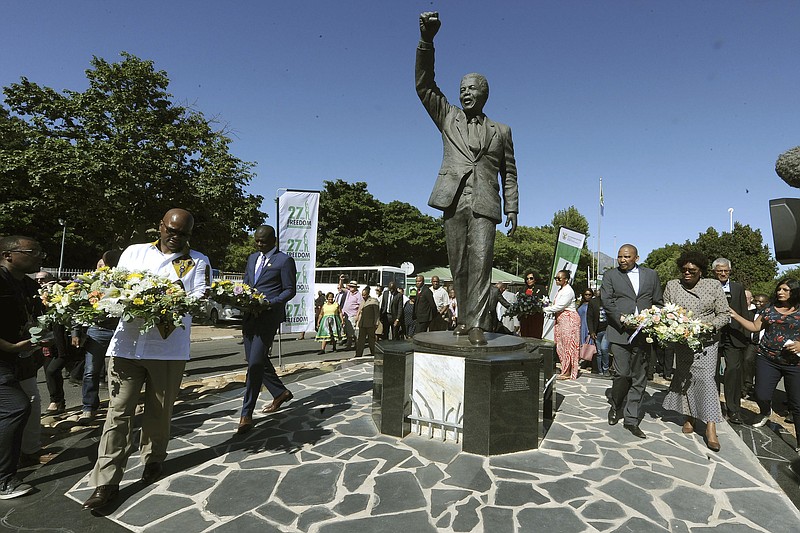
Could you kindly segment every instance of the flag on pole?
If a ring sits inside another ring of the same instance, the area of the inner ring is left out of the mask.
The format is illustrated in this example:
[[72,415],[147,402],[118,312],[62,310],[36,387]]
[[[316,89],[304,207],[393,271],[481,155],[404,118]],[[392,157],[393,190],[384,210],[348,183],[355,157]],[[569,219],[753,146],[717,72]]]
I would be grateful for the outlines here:
[[602,217],[604,214],[604,201],[602,185],[602,178],[600,178],[600,188],[599,199],[600,213]]

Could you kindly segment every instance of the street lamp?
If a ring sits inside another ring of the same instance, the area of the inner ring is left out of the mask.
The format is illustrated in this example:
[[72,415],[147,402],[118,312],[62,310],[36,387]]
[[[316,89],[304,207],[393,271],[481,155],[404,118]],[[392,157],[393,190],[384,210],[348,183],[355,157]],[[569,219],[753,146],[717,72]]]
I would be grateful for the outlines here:
[[62,239],[60,257],[58,272],[58,277],[60,281],[61,278],[63,264],[64,252],[65,245],[66,225],[66,221],[63,219],[58,219],[59,224],[62,226]]
[[734,210],[732,207],[728,209],[728,210],[730,217],[730,231],[732,234],[734,227],[733,218],[733,214]]

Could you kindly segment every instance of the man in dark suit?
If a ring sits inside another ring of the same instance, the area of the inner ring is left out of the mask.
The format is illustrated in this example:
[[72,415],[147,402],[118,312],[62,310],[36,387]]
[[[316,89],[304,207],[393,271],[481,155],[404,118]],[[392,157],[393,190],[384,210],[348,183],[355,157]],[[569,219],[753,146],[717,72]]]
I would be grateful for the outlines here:
[[383,326],[383,333],[381,337],[387,340],[391,338],[396,340],[396,331],[394,326],[396,318],[400,318],[395,313],[397,309],[396,302],[398,295],[396,288],[395,282],[391,281],[383,291],[380,297],[380,320]]
[[615,424],[624,416],[624,427],[634,435],[640,438],[647,438],[638,425],[643,415],[641,404],[647,382],[646,371],[651,345],[646,342],[645,335],[640,333],[631,338],[634,331],[622,325],[621,315],[636,313],[656,305],[663,305],[662,290],[658,275],[654,270],[636,265],[639,258],[637,248],[630,244],[625,244],[618,250],[618,268],[607,271],[604,275],[601,288],[601,302],[606,311],[608,324],[606,332],[614,359],[614,372],[613,383],[608,395],[611,405],[607,420],[611,426]]
[[[737,321],[732,322],[721,329],[720,355],[725,361],[724,373],[722,377],[728,421],[733,424],[741,424],[740,407],[742,392],[742,374],[745,352],[750,340],[750,336]],[[729,307],[742,316],[747,317],[749,312],[744,288],[741,284],[731,280],[731,262],[723,256],[714,260],[712,264],[712,271],[721,284],[728,300]]]
[[242,411],[237,433],[244,433],[252,429],[253,425],[252,417],[262,385],[266,387],[273,397],[273,401],[265,406],[261,412],[270,413],[278,410],[283,403],[292,399],[293,395],[282,383],[269,359],[270,349],[279,326],[286,318],[285,306],[296,294],[296,268],[294,259],[277,250],[275,230],[272,226],[262,225],[255,232],[255,244],[259,251],[249,255],[243,281],[264,295],[269,304],[268,308],[257,314],[246,314],[243,323],[244,346],[248,367]]
[[[420,39],[416,55],[416,89],[420,99],[442,135],[444,150],[442,165],[427,204],[443,211],[447,249],[459,311],[459,324],[454,333],[468,336],[473,345],[487,344],[483,331],[490,331],[496,319],[490,300],[492,258],[496,227],[502,220],[503,210],[507,216],[505,227],[510,226],[509,236],[513,234],[517,226],[518,198],[517,177],[511,131],[507,125],[494,122],[482,113],[489,91],[487,80],[481,74],[468,74],[462,78],[460,88],[461,108],[451,105],[435,83],[433,40],[441,25],[437,13],[426,12],[420,15]],[[501,197],[497,191],[502,191],[503,208],[501,211]]]
[[431,289],[424,284],[424,276],[416,276],[417,297],[414,306],[413,318],[416,324],[415,333],[419,333],[428,331],[431,323],[437,314],[437,309]]

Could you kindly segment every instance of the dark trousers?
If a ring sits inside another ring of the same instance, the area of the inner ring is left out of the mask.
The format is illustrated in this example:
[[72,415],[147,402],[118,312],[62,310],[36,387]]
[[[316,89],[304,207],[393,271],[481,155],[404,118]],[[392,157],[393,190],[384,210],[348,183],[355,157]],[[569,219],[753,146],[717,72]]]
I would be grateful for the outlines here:
[[754,383],[756,362],[757,344],[750,343],[745,349],[743,358],[742,375],[742,386],[743,394],[748,393],[754,390]]
[[800,434],[800,366],[781,365],[759,354],[756,358],[756,377],[755,388],[756,400],[762,415],[766,416],[770,413],[772,397],[779,381],[783,377],[786,394],[789,401],[789,409],[793,416],[796,431]]
[[360,357],[363,355],[365,344],[369,346],[370,353],[373,357],[375,354],[376,330],[376,326],[359,326],[359,331],[355,351],[355,356]]
[[614,357],[614,368],[615,372],[610,393],[610,400],[617,410],[623,409],[624,419],[624,424],[638,425],[644,414],[641,405],[647,383],[647,365],[651,350],[650,345],[640,343],[633,345],[611,343],[611,352]]
[[64,384],[64,378],[62,372],[66,365],[67,360],[63,357],[45,357],[44,361],[45,377],[51,403],[65,403]]
[[286,388],[278,376],[273,365],[269,359],[269,352],[280,322],[268,320],[265,324],[259,324],[256,332],[244,333],[244,341],[245,353],[248,365],[242,411],[241,416],[252,416],[262,385],[266,387],[270,394],[275,398],[284,392]]
[[[388,340],[390,339],[390,330],[392,334],[395,332],[391,331],[393,325],[388,314],[384,312],[380,316],[380,321],[383,327],[383,332],[381,338]],[[395,338],[397,336],[391,335],[392,338]]]
[[90,412],[97,411],[100,405],[99,396],[100,383],[104,376],[105,358],[114,330],[93,326],[88,328],[85,346],[85,362],[82,385],[82,412]]
[[724,340],[720,342],[720,358],[724,357],[725,363],[725,369],[721,380],[724,386],[724,392],[726,408],[729,415],[738,414],[740,409],[742,386],[742,373],[745,347],[737,347]]
[[0,373],[0,410],[0,487],[15,476],[21,451],[21,445],[25,423],[29,415],[31,407],[31,399],[23,390],[13,376],[13,371],[3,369]]

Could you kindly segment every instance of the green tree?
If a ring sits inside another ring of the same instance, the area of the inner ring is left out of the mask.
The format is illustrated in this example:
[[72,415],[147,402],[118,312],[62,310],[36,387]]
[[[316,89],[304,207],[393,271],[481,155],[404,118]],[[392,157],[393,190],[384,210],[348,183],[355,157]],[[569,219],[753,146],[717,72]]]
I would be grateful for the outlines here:
[[665,285],[667,281],[678,278],[679,274],[676,261],[682,252],[682,246],[673,243],[654,250],[650,252],[646,259],[642,264],[647,267],[651,268],[657,272],[662,285]]
[[752,291],[764,292],[766,287],[774,287],[775,276],[777,272],[777,264],[764,243],[760,230],[754,230],[748,225],[743,225],[737,222],[732,232],[719,233],[713,228],[709,228],[694,241],[686,240],[682,246],[674,243],[652,251],[643,264],[658,271],[662,284],[678,277],[679,273],[675,262],[684,250],[694,250],[708,257],[709,265],[718,257],[725,257],[732,262],[732,278]]
[[199,112],[173,103],[167,89],[169,80],[165,71],[155,71],[153,63],[123,52],[121,61],[113,64],[95,56],[86,75],[90,86],[83,92],[65,90],[61,93],[25,79],[4,88],[6,107],[0,115],[0,178],[6,191],[23,177],[30,182],[26,202],[15,198],[0,201],[6,216],[0,219],[0,233],[25,232],[37,237],[53,253],[60,244],[60,219],[67,221],[67,265],[92,266],[103,249],[149,240],[163,213],[174,206],[189,209],[195,216],[194,244],[210,256],[213,262],[221,260],[230,241],[262,222],[266,215],[259,210],[263,198],[243,192],[252,178],[252,165],[229,154],[230,139]]
[[587,242],[590,234],[588,221],[573,205],[568,208],[560,210],[555,213],[551,221],[551,226],[556,230],[562,226],[583,234],[587,236]]
[[325,181],[320,201],[317,259],[318,266],[357,266],[379,264],[398,266],[407,260],[414,263],[417,270],[424,270],[427,266],[440,265],[447,259],[441,220],[423,214],[415,207],[403,202],[395,201],[385,204],[376,199],[368,190],[365,182],[351,183],[338,179],[334,181]]
[[[550,225],[535,227],[519,226],[512,238],[508,237],[504,231],[497,230],[494,249],[494,266],[508,272],[521,275],[530,270],[534,271],[545,283],[550,275],[556,246],[558,228],[563,226],[588,235],[588,220],[573,206],[555,212]],[[591,255],[584,243],[573,285],[578,291],[587,286],[587,267],[591,262]]]

